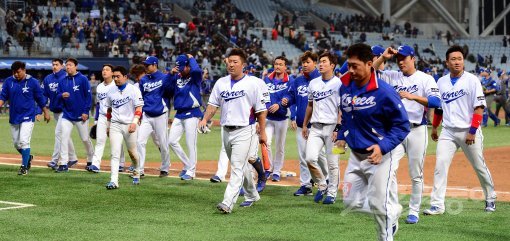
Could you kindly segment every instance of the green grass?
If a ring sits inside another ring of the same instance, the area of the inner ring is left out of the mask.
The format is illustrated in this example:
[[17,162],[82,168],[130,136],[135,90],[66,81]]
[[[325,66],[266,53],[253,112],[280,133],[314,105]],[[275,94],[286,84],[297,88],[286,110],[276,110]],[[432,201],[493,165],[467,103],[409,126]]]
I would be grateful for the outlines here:
[[[215,208],[216,204],[222,200],[226,183],[217,184],[196,180],[186,183],[174,178],[145,177],[140,186],[130,186],[130,179],[122,174],[120,178],[120,189],[109,191],[104,188],[104,184],[110,179],[107,173],[94,174],[76,171],[61,174],[57,174],[45,168],[34,168],[28,176],[16,176],[17,167],[0,165],[0,175],[2,179],[2,187],[0,191],[0,200],[33,204],[36,207],[0,211],[0,240],[219,240],[375,240],[375,227],[373,219],[368,215],[346,212],[340,200],[334,205],[315,204],[312,197],[292,197],[293,187],[268,186],[262,194],[262,199],[250,208],[235,207],[231,215],[219,214]],[[498,210],[494,213],[484,213],[482,200],[470,200],[448,199],[449,203],[461,204],[463,210],[456,214],[447,213],[441,216],[432,217],[422,216],[418,225],[404,225],[405,211],[400,221],[400,230],[395,240],[509,240],[510,210],[510,203],[498,203]],[[402,196],[402,205],[407,206],[408,196]],[[428,204],[428,198],[424,198],[424,205]]]

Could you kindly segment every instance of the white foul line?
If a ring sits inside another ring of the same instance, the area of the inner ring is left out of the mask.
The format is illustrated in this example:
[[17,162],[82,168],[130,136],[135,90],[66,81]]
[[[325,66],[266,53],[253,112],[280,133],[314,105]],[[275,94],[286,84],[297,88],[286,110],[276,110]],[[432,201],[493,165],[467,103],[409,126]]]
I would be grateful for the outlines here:
[[0,211],[5,210],[13,209],[17,209],[30,207],[34,207],[36,206],[32,204],[18,203],[16,202],[0,201],[1,204],[13,205],[15,206],[9,207],[0,208]]

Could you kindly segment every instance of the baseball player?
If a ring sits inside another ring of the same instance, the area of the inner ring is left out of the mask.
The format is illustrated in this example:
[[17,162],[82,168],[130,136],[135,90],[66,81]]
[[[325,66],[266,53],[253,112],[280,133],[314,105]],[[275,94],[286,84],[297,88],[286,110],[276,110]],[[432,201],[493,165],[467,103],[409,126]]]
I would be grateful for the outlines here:
[[[340,99],[338,93],[341,83],[339,78],[334,75],[334,69],[337,63],[337,57],[331,53],[325,51],[319,58],[319,70],[321,76],[310,81],[308,88],[308,104],[304,118],[302,130],[302,135],[307,141],[305,158],[313,180],[318,184],[318,191],[314,198],[314,202],[320,202],[324,198],[323,204],[331,204],[335,203],[339,181],[338,155],[332,154],[333,145],[340,126],[340,117],[339,113]],[[326,177],[321,171],[318,162],[320,151],[324,146],[326,151],[329,177],[329,185],[326,181]],[[308,123],[311,123],[310,133],[308,131]]]
[[409,134],[400,146],[394,149],[393,154],[394,160],[399,161],[406,153],[408,157],[409,176],[412,182],[412,192],[409,204],[409,214],[405,222],[409,224],[414,224],[418,222],[423,188],[423,168],[428,142],[426,108],[439,108],[441,103],[437,85],[433,77],[423,72],[416,69],[415,64],[416,59],[415,57],[414,48],[407,45],[402,45],[396,50],[390,47],[386,49],[382,55],[373,64],[374,68],[378,69],[381,64],[396,55],[397,61],[400,71],[379,71],[379,78],[385,81],[397,91],[403,103],[409,119],[411,128]]
[[494,101],[495,95],[497,93],[501,90],[501,86],[498,84],[497,80],[490,76],[491,71],[487,68],[482,68],[480,74],[481,78],[481,82],[486,100],[487,107],[484,110],[482,124],[485,128],[487,126],[487,122],[489,117],[494,121],[494,126],[498,126],[500,123],[500,119],[492,112],[491,108]]
[[[309,96],[308,88],[310,81],[321,76],[319,72],[316,68],[316,63],[318,58],[317,54],[307,51],[300,57],[300,59],[302,66],[303,75],[300,76],[293,81],[286,96],[282,100],[282,106],[290,106],[295,105],[296,107],[295,118],[292,118],[291,127],[292,129],[296,130],[296,134],[298,153],[300,164],[300,179],[301,187],[293,194],[296,196],[312,195],[312,188],[311,177],[305,157],[307,141],[302,134],[303,123],[308,103],[308,94]],[[319,157],[319,165],[324,176],[328,176],[328,168],[326,165],[326,156],[324,151],[320,151],[321,155]]]
[[160,144],[159,147],[161,154],[161,160],[160,177],[168,176],[168,173],[170,165],[170,157],[168,147],[168,145],[161,143],[167,143],[167,137],[168,117],[167,113],[168,109],[167,104],[164,98],[172,90],[169,82],[165,80],[165,75],[158,70],[158,57],[150,56],[143,62],[146,69],[147,74],[140,79],[139,86],[144,101],[143,110],[143,115],[140,127],[138,133],[137,143],[140,163],[140,174],[144,174],[144,169],[146,145],[149,136],[154,131]]
[[[267,142],[268,152],[271,166],[272,180],[276,182],[280,181],[281,175],[281,170],[284,164],[285,143],[288,126],[287,115],[288,111],[288,107],[281,105],[281,100],[287,93],[291,82],[295,80],[286,73],[288,61],[284,56],[277,56],[273,63],[275,71],[264,78],[265,85],[266,84],[270,94],[270,105],[268,109],[266,128]],[[274,156],[271,147],[273,134],[275,136],[276,148],[276,152]]]
[[[49,109],[53,114],[54,118],[56,122],[55,133],[55,140],[54,149],[51,161],[46,165],[53,169],[57,169],[60,156],[61,133],[62,133],[61,119],[63,114],[63,102],[58,99],[58,87],[61,82],[66,77],[66,72],[63,68],[63,60],[58,58],[52,60],[52,67],[53,73],[46,76],[43,82],[43,93],[49,100]],[[68,152],[72,161],[69,161],[68,165],[72,166],[78,163],[77,157],[72,140],[73,139],[69,139],[68,148]]]
[[111,181],[106,186],[107,189],[116,189],[120,186],[118,182],[119,160],[121,155],[123,139],[127,144],[128,152],[135,167],[132,176],[134,185],[139,184],[140,175],[137,148],[137,126],[142,115],[142,107],[144,104],[140,90],[131,84],[127,83],[128,79],[128,72],[123,66],[118,66],[113,69],[113,77],[115,81],[116,89],[111,89],[107,96],[107,101],[101,102],[106,104],[107,112],[107,132],[109,133],[111,148]]
[[26,63],[19,61],[15,61],[11,66],[12,76],[6,79],[2,86],[2,90],[0,94],[0,108],[9,100],[10,105],[9,120],[13,142],[14,146],[22,156],[22,163],[17,175],[27,175],[31,165],[31,161],[33,157],[30,153],[30,142],[36,114],[36,107],[34,101],[40,109],[41,108],[44,114],[44,118],[47,123],[50,121],[50,117],[48,107],[46,107],[47,99],[43,94],[41,87],[40,89],[39,81],[31,76],[26,74]]
[[231,50],[228,56],[228,69],[229,75],[219,79],[214,86],[210,97],[208,106],[203,119],[198,126],[199,131],[203,132],[206,127],[208,121],[212,118],[219,107],[222,107],[220,122],[224,131],[223,136],[224,145],[231,164],[231,177],[226,189],[223,201],[217,205],[217,209],[221,212],[226,214],[231,212],[238,198],[241,187],[244,187],[245,193],[245,201],[239,206],[244,207],[252,206],[254,202],[259,200],[260,198],[253,182],[251,170],[248,165],[248,158],[253,142],[256,142],[256,135],[255,125],[250,125],[250,114],[254,112],[260,127],[259,139],[259,143],[266,143],[265,122],[267,112],[264,97],[259,85],[253,76],[248,76],[243,73],[243,67],[246,66],[246,55],[243,50],[235,48]]
[[[494,212],[496,209],[495,203],[496,195],[492,178],[489,170],[485,163],[483,152],[483,135],[480,126],[482,120],[482,116],[486,103],[483,91],[480,82],[476,76],[468,72],[464,71],[464,53],[462,47],[458,46],[451,46],[446,53],[446,63],[450,73],[440,78],[437,83],[442,100],[441,109],[436,109],[434,115],[432,132],[431,136],[433,140],[438,142],[436,154],[436,164],[434,174],[434,184],[431,196],[431,208],[424,210],[423,214],[430,215],[436,215],[445,213],[445,197],[447,182],[448,172],[453,156],[458,148],[461,148],[473,167],[478,177],[485,196],[486,201],[485,212]],[[443,123],[443,128],[439,137],[437,129],[442,119]]]
[[[96,93],[96,97],[97,103],[93,103],[97,106],[96,107],[95,121],[97,122],[96,133],[96,142],[94,154],[92,161],[92,165],[91,165],[86,169],[90,172],[98,173],[100,170],[101,160],[103,155],[104,149],[106,143],[107,135],[106,131],[107,127],[107,120],[106,116],[107,112],[107,106],[108,96],[110,91],[118,89],[112,77],[113,75],[113,66],[110,64],[104,64],[102,70],[103,82],[97,85]],[[121,163],[125,162],[124,152],[121,144],[120,156]],[[120,165],[118,169],[121,169]]]
[[371,212],[375,219],[378,236],[378,240],[392,240],[398,228],[398,220],[402,207],[398,202],[397,186],[392,176],[395,171],[395,161],[392,157],[393,150],[403,141],[410,131],[409,119],[399,96],[389,84],[377,78],[372,62],[373,56],[369,45],[362,44],[354,44],[346,50],[349,72],[341,77],[342,85],[339,92],[341,100],[342,124],[337,136],[337,146],[344,146],[347,142],[351,151],[344,177],[343,196],[344,205],[349,209],[362,211],[363,204],[367,198]]
[[[173,122],[168,134],[168,139],[169,145],[174,152],[183,163],[183,169],[179,175],[181,179],[187,181],[192,180],[195,176],[197,157],[197,127],[199,120],[204,116],[200,108],[202,104],[200,92],[200,88],[202,81],[202,70],[199,66],[196,60],[191,54],[186,55],[179,55],[176,60],[176,66],[173,68],[165,81],[170,82],[174,90],[173,101],[176,112]],[[188,148],[189,158],[185,153],[179,142],[183,132],[186,134],[186,143]]]
[[92,99],[91,94],[89,79],[77,71],[78,61],[73,58],[68,58],[66,61],[66,70],[67,74],[58,86],[58,94],[57,98],[63,102],[62,130],[61,145],[59,166],[56,172],[68,172],[69,150],[68,145],[73,127],[76,126],[81,139],[85,146],[87,157],[87,166],[91,165],[94,152],[91,140],[89,139],[88,122]]

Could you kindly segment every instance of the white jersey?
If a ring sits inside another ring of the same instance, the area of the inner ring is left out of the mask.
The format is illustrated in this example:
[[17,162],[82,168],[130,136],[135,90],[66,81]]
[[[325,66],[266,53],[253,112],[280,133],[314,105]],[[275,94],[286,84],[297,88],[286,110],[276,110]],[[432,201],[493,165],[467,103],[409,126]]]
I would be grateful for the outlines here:
[[260,89],[261,89],[263,96],[264,103],[269,103],[271,102],[270,98],[270,94],[269,89],[265,82],[262,79],[252,76],[253,77],[252,79],[256,80],[258,84]]
[[261,88],[261,80],[256,77],[246,75],[241,79],[237,81],[232,81],[230,75],[228,75],[219,79],[214,86],[209,99],[209,104],[217,107],[221,107],[221,115],[220,124],[223,126],[248,126],[250,122],[250,116],[253,107],[255,114],[266,110],[266,105],[265,105],[267,98],[264,98],[264,92]]
[[469,128],[471,125],[473,115],[475,107],[482,106],[486,106],[486,103],[481,84],[476,76],[468,72],[464,71],[462,75],[453,86],[452,86],[450,75],[445,75],[438,80],[438,85],[441,97],[442,103],[441,105],[443,110],[443,126],[453,128]]
[[117,88],[114,81],[112,80],[109,85],[104,85],[106,84],[104,81],[98,85],[97,86],[96,94],[97,102],[98,104],[99,102],[99,114],[102,115],[106,115],[107,113],[107,104],[108,98],[107,98],[111,90],[117,89]]
[[[430,96],[434,96],[440,98],[438,87],[433,77],[423,72],[418,70],[413,74],[409,76],[405,76],[401,71],[393,71],[382,71],[380,77],[382,79],[393,87],[397,92],[404,91],[426,98]],[[402,99],[402,101],[407,112],[410,122],[416,124],[422,124],[424,120],[425,107],[414,100]]]
[[335,76],[331,79],[327,81],[323,81],[322,76],[311,80],[308,86],[308,101],[313,103],[313,111],[310,123],[337,124],[340,101],[339,90],[341,86],[341,82],[339,78]]
[[117,86],[109,93],[108,98],[107,104],[107,108],[112,108],[112,116],[111,121],[123,124],[131,124],[134,118],[135,108],[144,105],[144,102],[139,89],[128,83],[124,90],[120,91]]

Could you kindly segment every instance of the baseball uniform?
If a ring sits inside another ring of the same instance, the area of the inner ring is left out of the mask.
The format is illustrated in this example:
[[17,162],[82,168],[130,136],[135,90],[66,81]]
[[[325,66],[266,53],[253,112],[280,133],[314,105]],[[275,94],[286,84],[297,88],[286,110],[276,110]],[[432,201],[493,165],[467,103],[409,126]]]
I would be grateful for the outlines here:
[[488,118],[490,117],[494,122],[495,126],[499,125],[500,121],[498,117],[493,113],[491,109],[493,104],[496,93],[497,93],[501,90],[501,86],[499,82],[495,79],[490,76],[487,78],[483,77],[481,80],[482,88],[488,91],[493,90],[497,91],[489,94],[485,94],[486,102],[486,107],[484,110],[482,126],[487,126]]

